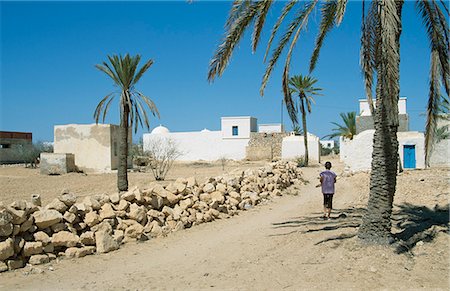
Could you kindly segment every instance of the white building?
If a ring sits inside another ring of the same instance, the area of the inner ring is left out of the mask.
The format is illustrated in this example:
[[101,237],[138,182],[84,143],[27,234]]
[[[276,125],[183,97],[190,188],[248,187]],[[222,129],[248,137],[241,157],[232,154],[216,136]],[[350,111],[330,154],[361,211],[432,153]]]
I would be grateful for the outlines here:
[[335,145],[335,141],[333,140],[320,140],[320,143],[323,149],[324,148],[333,149]]
[[[246,150],[251,139],[259,140],[261,137],[257,138],[258,132],[257,119],[249,116],[240,116],[236,117],[221,117],[221,130],[217,131],[211,131],[205,128],[201,131],[183,132],[170,132],[165,126],[159,126],[153,129],[151,133],[143,134],[144,151],[149,150],[152,143],[157,142],[162,139],[170,139],[174,141],[179,149],[183,154],[177,160],[188,161],[205,160],[212,161],[224,158],[236,160],[246,159]],[[297,156],[304,155],[303,140],[298,138],[292,142],[290,138],[284,137],[281,158],[291,158]],[[283,133],[283,127],[279,124],[266,124],[259,127],[260,131],[266,139],[271,137],[267,133]],[[309,155],[312,160],[319,161],[318,138],[312,135]],[[294,147],[297,147],[297,152],[290,149]],[[285,140],[287,141],[285,147]]]
[[[373,121],[367,100],[359,100],[360,110],[360,115],[356,120],[357,133],[352,140],[340,138],[340,159],[353,171],[371,170],[371,166],[373,147],[373,136],[375,131],[373,128]],[[398,151],[403,168],[408,169],[425,168],[425,163],[424,134],[416,131],[409,131],[408,118],[406,111],[406,97],[401,97],[398,102],[399,118],[400,123],[397,135],[399,143],[399,147]]]

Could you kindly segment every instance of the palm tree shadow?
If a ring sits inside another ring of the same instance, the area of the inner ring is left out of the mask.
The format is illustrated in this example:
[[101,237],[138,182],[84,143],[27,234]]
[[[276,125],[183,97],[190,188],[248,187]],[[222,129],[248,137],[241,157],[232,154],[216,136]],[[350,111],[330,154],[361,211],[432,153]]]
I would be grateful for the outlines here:
[[428,242],[433,240],[439,232],[449,232],[449,204],[441,207],[437,206],[433,209],[423,206],[418,206],[407,203],[401,205],[397,205],[399,209],[394,212],[392,220],[393,228],[399,231],[393,235],[396,240],[395,247],[397,253],[404,253],[410,250],[420,241]]
[[[392,219],[393,229],[395,232],[393,245],[397,254],[404,253],[410,250],[420,241],[428,242],[433,240],[439,232],[444,232],[449,233],[449,203],[445,206],[432,209],[424,206],[419,206],[407,203],[400,205],[396,205],[397,207],[393,212]],[[286,221],[272,223],[272,228],[277,230],[284,229],[288,229],[292,231],[269,235],[272,236],[280,236],[289,235],[293,233],[310,233],[322,231],[329,231],[342,230],[341,234],[328,237],[321,240],[315,243],[316,245],[330,241],[341,240],[353,237],[357,235],[357,230],[361,224],[362,218],[366,212],[366,208],[350,208],[333,210],[339,214],[330,220],[321,220],[321,213],[315,213],[311,216],[295,217]]]
[[[362,217],[367,209],[351,207],[351,208],[333,210],[333,213],[339,213],[332,216],[332,220],[324,220],[322,217],[322,213],[315,213],[311,216],[295,217],[287,221],[271,223],[274,230],[287,229],[292,231],[269,235],[272,236],[282,236],[294,233],[310,233],[322,231],[349,230],[347,229],[354,230],[359,227]],[[317,244],[332,240],[340,240],[352,237],[356,235],[356,231],[346,231],[338,235],[327,238],[316,243]]]

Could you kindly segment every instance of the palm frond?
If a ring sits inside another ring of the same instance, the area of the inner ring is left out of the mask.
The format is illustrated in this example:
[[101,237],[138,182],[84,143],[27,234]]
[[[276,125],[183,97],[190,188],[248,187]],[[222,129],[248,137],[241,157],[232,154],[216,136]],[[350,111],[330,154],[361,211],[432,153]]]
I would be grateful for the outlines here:
[[253,1],[247,0],[237,0],[233,1],[232,7],[230,10],[230,12],[227,20],[225,26],[228,29],[233,25],[236,20],[241,14],[252,2]]
[[378,26],[378,21],[377,6],[374,1],[369,9],[367,17],[365,17],[364,13],[364,0],[363,2],[363,14],[362,23],[361,50],[360,61],[363,73],[364,79],[366,96],[372,116],[374,116],[374,111],[372,90],[373,82],[373,76],[376,69],[376,65],[375,61],[376,57],[376,29]]
[[[99,103],[96,108],[94,112],[94,119],[97,124],[101,116],[102,109],[104,108],[105,102],[107,102],[108,99],[111,98],[111,101],[114,97],[114,93],[109,93],[111,94],[106,95]],[[103,122],[105,118],[106,117],[103,117]],[[105,115],[105,110],[104,113],[103,115]],[[108,102],[109,104],[109,101]]]
[[263,61],[265,62],[271,47],[271,45],[280,26],[286,17],[297,2],[297,0],[290,0],[284,7],[276,23],[272,29],[271,33],[266,49]]
[[[300,18],[301,20],[298,27],[296,32],[292,40],[287,54],[284,68],[282,78],[282,85],[283,91],[285,98],[289,96],[289,85],[288,87],[289,79],[289,75],[290,63],[292,55],[293,50],[301,32],[307,23],[310,14],[314,8],[317,2],[317,0],[310,2],[306,4],[300,14]],[[295,113],[288,112],[289,115],[293,114],[292,118],[296,116]]]
[[[296,29],[302,22],[305,17],[305,11],[307,8],[312,6],[310,1],[310,3],[308,3],[298,11],[297,16],[292,20],[284,34],[280,40],[276,48],[273,50],[271,58],[266,68],[265,73],[263,77],[260,89],[260,95],[263,96],[264,94],[264,90],[267,84],[269,78],[282,52],[286,45],[289,41],[292,35]],[[315,3],[318,1],[314,2]]]
[[435,132],[436,130],[437,118],[439,111],[439,103],[441,95],[440,90],[440,84],[438,75],[440,70],[439,53],[433,49],[431,59],[430,78],[429,91],[429,95],[427,109],[427,115],[425,131],[425,159],[426,165],[429,165],[429,160],[431,151],[432,151]]
[[152,58],[151,60],[150,58],[141,68],[135,76],[132,83],[134,85],[138,82],[144,73],[152,66],[153,62]]
[[335,19],[336,17],[336,25],[339,26],[343,19],[345,12],[347,4],[347,0],[337,0],[337,5],[336,14]]
[[384,96],[382,100],[387,110],[387,114],[388,124],[392,126],[398,126],[398,110],[399,86],[399,64],[400,60],[399,51],[399,47],[397,42],[401,25],[395,1],[387,0],[378,0],[380,25],[380,48],[383,52],[382,71],[376,72],[381,76],[383,92]]
[[211,60],[209,66],[208,81],[212,82],[216,76],[221,76],[228,64],[235,46],[238,44],[245,31],[251,23],[251,22],[258,13],[258,3],[251,2],[239,15],[239,16],[227,30],[224,39],[216,51],[214,56]]
[[273,0],[265,0],[260,2],[259,8],[258,15],[255,21],[253,34],[252,37],[252,51],[255,52],[259,42],[262,29],[263,29],[266,17],[271,6],[273,2]]
[[327,2],[322,6],[321,11],[321,22],[319,28],[319,32],[315,42],[315,46],[310,60],[309,72],[311,73],[314,69],[316,65],[322,45],[324,40],[326,36],[331,30],[335,24],[336,13],[337,9],[337,4],[336,0]]

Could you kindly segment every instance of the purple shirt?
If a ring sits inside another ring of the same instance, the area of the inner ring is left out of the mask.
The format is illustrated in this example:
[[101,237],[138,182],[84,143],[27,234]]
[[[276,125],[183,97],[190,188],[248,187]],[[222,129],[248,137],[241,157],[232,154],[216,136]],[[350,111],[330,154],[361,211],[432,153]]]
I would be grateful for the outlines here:
[[320,173],[320,177],[322,178],[322,184],[321,182],[322,192],[324,194],[334,194],[335,192],[335,180],[337,176],[334,172],[329,170],[326,170]]

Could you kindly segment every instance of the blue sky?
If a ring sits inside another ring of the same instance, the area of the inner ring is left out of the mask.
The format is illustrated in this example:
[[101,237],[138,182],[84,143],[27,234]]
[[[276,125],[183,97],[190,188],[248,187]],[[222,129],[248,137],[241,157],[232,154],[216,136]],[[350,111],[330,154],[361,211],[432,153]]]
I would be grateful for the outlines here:
[[[249,32],[241,42],[223,76],[212,83],[207,82],[208,63],[222,37],[224,25],[231,5],[229,1],[195,1],[190,4],[184,0],[156,2],[1,2],[1,15],[0,130],[33,132],[33,141],[53,141],[53,125],[94,123],[93,112],[98,102],[115,88],[109,78],[94,67],[112,54],[141,54],[144,60],[153,59],[154,64],[143,77],[137,87],[155,102],[161,114],[161,119],[151,117],[151,128],[161,124],[173,131],[192,131],[207,128],[213,130],[220,130],[220,116],[250,115],[258,118],[258,123],[279,123],[281,118],[281,75],[283,63],[279,63],[272,75],[264,97],[259,96],[259,88],[264,69],[263,56],[271,28],[283,3],[279,3],[270,14],[257,53],[251,54]],[[317,85],[323,89],[323,96],[318,96],[307,121],[309,131],[321,137],[331,132],[333,122],[340,122],[339,112],[358,111],[358,99],[365,97],[359,62],[361,2],[353,1],[349,5],[343,22],[325,41],[314,76],[319,80]],[[403,29],[401,41],[401,96],[407,96],[411,130],[423,131],[425,118],[419,114],[425,112],[428,93],[429,49],[424,28],[412,2],[406,1],[403,13]],[[306,74],[318,24],[318,11],[297,44],[290,74]],[[119,124],[118,103],[112,106],[105,123]],[[284,123],[289,130],[292,125],[283,109]],[[134,137],[135,142],[147,130],[140,129]]]

